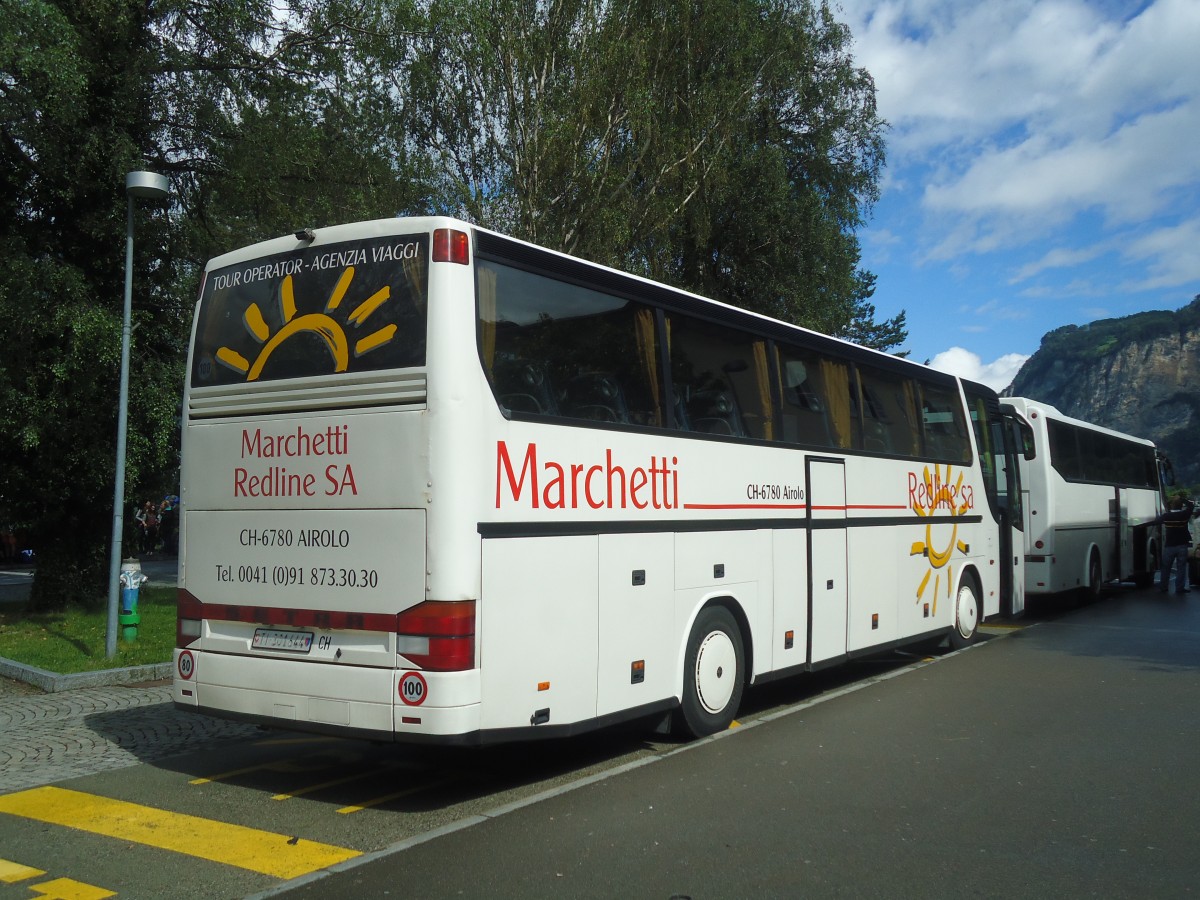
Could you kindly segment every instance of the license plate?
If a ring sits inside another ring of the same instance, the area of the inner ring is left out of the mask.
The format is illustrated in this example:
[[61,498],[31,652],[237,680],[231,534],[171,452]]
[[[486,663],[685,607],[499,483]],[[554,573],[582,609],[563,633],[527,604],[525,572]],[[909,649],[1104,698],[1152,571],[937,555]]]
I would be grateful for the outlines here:
[[310,650],[314,633],[267,629],[260,628],[255,630],[251,646],[256,649],[289,651],[306,653]]

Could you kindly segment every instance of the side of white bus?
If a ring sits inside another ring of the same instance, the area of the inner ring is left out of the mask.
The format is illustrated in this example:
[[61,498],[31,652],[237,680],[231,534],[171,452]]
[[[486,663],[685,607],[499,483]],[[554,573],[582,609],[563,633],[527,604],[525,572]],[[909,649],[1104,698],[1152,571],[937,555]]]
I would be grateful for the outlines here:
[[[284,727],[399,740],[482,741],[571,733],[629,717],[673,714],[692,735],[728,727],[746,685],[915,641],[972,642],[980,622],[1005,607],[1008,549],[966,405],[999,407],[993,392],[931,370],[446,219],[384,221],[317,230],[315,238],[282,239],[214,260],[197,315],[185,421],[180,630],[174,697],[180,707]],[[391,367],[367,365],[387,352]]]
[[1020,463],[1025,500],[1025,583],[1029,594],[1046,595],[1075,591],[1094,598],[1108,581],[1129,580],[1145,586],[1152,582],[1160,557],[1160,530],[1150,524],[1164,509],[1155,447],[1150,441],[1106,429],[1065,415],[1051,405],[1024,398],[1002,398],[1002,405],[1018,415],[1025,438],[1025,451]]

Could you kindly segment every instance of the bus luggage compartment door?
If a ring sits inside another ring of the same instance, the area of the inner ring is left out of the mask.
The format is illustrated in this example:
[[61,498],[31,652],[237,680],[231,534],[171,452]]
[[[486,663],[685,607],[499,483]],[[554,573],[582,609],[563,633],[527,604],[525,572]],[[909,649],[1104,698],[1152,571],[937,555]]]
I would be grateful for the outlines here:
[[809,459],[808,464],[809,531],[810,578],[809,583],[810,624],[809,663],[816,663],[844,656],[847,648],[847,620],[848,586],[845,468],[841,460]]

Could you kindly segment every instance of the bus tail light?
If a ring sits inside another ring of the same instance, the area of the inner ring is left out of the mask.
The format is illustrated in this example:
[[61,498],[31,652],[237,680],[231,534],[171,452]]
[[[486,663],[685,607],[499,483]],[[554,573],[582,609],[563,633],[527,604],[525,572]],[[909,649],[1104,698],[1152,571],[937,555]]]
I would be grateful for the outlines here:
[[431,671],[461,671],[473,668],[475,664],[475,601],[426,601],[397,615],[397,652],[415,665]]
[[190,592],[180,589],[177,596],[177,615],[176,648],[186,648],[200,638],[201,633],[202,605]]
[[432,258],[434,262],[449,262],[465,265],[469,264],[469,241],[468,236],[465,232],[454,229],[434,229],[433,236]]

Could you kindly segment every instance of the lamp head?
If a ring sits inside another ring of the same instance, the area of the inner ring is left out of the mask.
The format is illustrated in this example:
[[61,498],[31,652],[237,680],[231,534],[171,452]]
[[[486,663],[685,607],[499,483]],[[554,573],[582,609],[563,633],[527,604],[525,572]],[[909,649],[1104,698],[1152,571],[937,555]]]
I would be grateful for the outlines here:
[[167,197],[169,192],[169,180],[164,176],[156,173],[145,171],[129,172],[126,177],[126,193],[131,197],[150,200],[161,200]]

